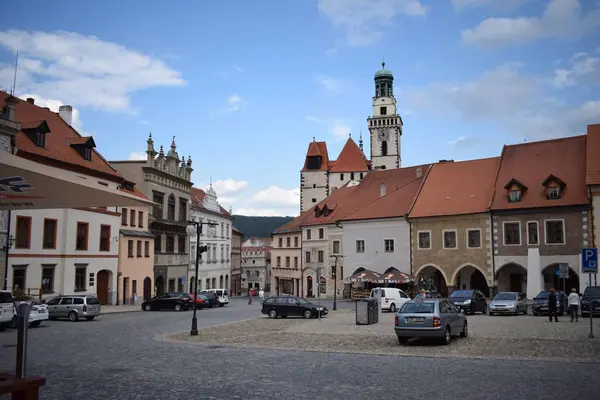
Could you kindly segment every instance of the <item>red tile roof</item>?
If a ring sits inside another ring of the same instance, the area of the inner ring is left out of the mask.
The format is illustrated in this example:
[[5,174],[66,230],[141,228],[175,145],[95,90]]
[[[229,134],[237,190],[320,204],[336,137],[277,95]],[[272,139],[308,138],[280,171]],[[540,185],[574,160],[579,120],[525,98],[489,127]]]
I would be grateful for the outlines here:
[[[313,140],[309,145],[306,157],[304,166],[301,172],[312,171],[326,171],[329,166],[329,161],[326,142],[317,142]],[[308,157],[312,156],[321,156],[321,164],[318,169],[314,169],[308,170]]]
[[[192,204],[204,209],[210,212],[214,212],[214,211],[206,209],[203,202],[207,194],[203,190],[198,188],[192,187],[190,193],[190,199],[192,200]],[[220,212],[227,217],[231,218],[231,214],[221,206],[219,204]]]
[[[491,209],[497,210],[506,209],[518,209],[575,205],[583,205],[589,203],[585,178],[586,174],[586,135],[506,146],[503,148],[499,170],[495,182],[495,191],[491,205]],[[545,189],[542,184],[552,174],[566,184],[559,199],[547,199]],[[523,193],[520,201],[514,202],[509,202],[507,189],[504,188],[511,179],[515,179],[528,188]]]
[[333,166],[330,171],[335,173],[350,172],[365,172],[369,170],[367,161],[365,155],[351,138],[349,138],[340,153],[339,157],[335,161]]
[[586,185],[600,185],[600,124],[595,124],[593,125],[588,125],[587,130],[587,144],[586,167]]
[[[359,199],[354,196],[359,186],[359,185],[350,186],[346,185],[334,191],[325,199],[298,217],[297,218],[301,219],[300,226],[305,226],[329,224],[333,224],[349,213],[351,211],[357,208]],[[322,215],[318,217],[315,216],[315,209],[317,208],[322,209],[325,205],[330,211],[329,215]]]
[[448,215],[470,214],[487,212],[494,192],[494,184],[500,161],[500,157],[457,162],[443,162],[434,164],[430,171],[422,187],[411,211],[409,217],[413,218]]

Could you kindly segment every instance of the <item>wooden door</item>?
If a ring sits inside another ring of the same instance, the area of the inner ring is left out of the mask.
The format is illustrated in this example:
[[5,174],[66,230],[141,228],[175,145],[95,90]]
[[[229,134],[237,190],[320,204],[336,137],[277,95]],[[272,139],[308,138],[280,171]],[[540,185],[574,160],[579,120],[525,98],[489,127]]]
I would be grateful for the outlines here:
[[108,304],[108,296],[109,276],[109,272],[105,270],[97,272],[97,297],[101,305],[105,305]]
[[143,285],[143,296],[144,300],[147,300],[151,298],[151,279],[150,277],[146,277],[144,280]]

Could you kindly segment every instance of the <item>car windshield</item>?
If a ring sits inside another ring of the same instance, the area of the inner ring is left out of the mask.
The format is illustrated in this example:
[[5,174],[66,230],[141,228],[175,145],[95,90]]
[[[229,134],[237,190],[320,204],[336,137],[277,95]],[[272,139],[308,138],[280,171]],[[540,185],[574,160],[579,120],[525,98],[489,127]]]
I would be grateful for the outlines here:
[[543,291],[545,292],[540,292],[536,298],[541,299],[548,299],[549,297],[549,292],[547,291]]
[[100,304],[99,300],[97,298],[93,297],[88,297],[87,300],[87,304],[90,305],[96,305]]
[[408,302],[401,308],[400,313],[434,313],[434,302]]
[[600,286],[596,286],[594,287],[590,286],[585,289],[584,294],[585,297],[600,297]]
[[495,300],[516,300],[517,298],[517,297],[516,293],[510,293],[506,292],[504,293],[499,293],[492,299]]
[[459,290],[453,292],[450,297],[461,298],[469,297],[467,298],[469,298],[473,296],[473,291],[471,290]]
[[0,303],[12,303],[13,301],[12,294],[9,292],[0,292]]

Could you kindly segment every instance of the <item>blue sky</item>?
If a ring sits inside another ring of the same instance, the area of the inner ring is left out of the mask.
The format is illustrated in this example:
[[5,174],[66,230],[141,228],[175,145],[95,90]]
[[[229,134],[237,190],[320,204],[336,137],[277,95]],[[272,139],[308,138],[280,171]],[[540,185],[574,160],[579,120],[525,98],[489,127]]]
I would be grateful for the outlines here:
[[168,2],[161,1],[37,2],[24,0],[4,6],[0,34],[0,88],[11,89],[15,51],[21,51],[16,91],[56,110],[61,103],[76,107],[75,126],[84,134],[93,134],[98,150],[109,160],[129,159],[144,151],[149,131],[157,144],[168,147],[174,135],[180,156],[193,156],[195,186],[206,187],[211,177],[222,205],[239,213],[259,215],[297,215],[299,208],[299,176],[307,146],[312,137],[328,142],[330,155],[337,156],[350,131],[356,139],[362,129],[369,155],[366,119],[371,113],[374,74],[383,59],[395,75],[395,92],[404,125],[402,144],[403,166],[445,159],[459,160],[499,155],[503,144],[585,133],[586,124],[600,122],[600,3],[596,1],[559,0],[337,0],[192,1]]

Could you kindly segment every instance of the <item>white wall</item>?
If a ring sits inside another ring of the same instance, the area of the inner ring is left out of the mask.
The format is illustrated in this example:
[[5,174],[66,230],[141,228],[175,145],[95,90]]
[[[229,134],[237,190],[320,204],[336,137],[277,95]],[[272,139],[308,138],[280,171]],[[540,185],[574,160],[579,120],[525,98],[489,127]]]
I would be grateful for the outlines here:
[[[341,180],[342,174],[337,172],[335,173],[330,173],[329,177],[330,191],[333,191],[333,188],[340,188],[345,184],[351,181],[352,173],[350,172],[343,172],[343,178]],[[354,181],[359,182],[362,180],[360,176],[361,173],[363,174],[363,178],[366,176],[367,172],[358,172],[354,172]]]
[[[301,196],[302,194],[301,208],[302,212],[306,211],[322,200],[326,198],[329,194],[326,187],[328,182],[327,171],[309,171],[307,172],[301,172],[301,177],[303,177],[304,181],[301,186]],[[314,197],[317,202],[311,202]],[[312,188],[314,184],[317,188]]]

